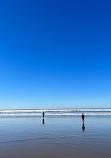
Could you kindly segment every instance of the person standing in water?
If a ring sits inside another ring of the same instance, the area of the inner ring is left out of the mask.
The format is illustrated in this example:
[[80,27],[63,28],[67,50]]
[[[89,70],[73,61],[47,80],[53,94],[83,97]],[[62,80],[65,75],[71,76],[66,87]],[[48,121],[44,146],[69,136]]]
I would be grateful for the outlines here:
[[44,121],[44,119],[45,113],[43,111],[43,119],[42,124],[46,123]]
[[43,119],[45,115],[45,114],[43,111]]
[[85,118],[84,114],[82,112],[82,119],[84,123],[84,118]]

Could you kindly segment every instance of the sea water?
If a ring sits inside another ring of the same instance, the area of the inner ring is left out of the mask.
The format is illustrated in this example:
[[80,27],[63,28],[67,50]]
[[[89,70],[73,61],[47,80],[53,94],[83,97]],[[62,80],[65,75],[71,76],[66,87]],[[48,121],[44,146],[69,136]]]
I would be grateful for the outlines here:
[[42,113],[45,112],[45,116],[79,116],[83,113],[85,114],[83,115],[90,116],[106,116],[111,115],[111,110],[110,108],[102,109],[95,109],[91,108],[93,109],[27,109],[29,110],[24,109],[16,110],[18,109],[14,110],[0,110],[0,116],[42,116]]
[[[48,109],[46,110],[1,110],[0,113],[0,158],[25,158],[23,157],[31,158],[29,157],[36,158],[50,158],[54,157],[54,158],[58,157],[71,158],[76,157],[81,158],[111,158],[111,119],[110,112],[111,114],[111,109],[68,109],[54,110]],[[81,114],[84,113],[86,117],[83,124]],[[46,112],[45,113],[44,123],[43,124],[42,112]]]

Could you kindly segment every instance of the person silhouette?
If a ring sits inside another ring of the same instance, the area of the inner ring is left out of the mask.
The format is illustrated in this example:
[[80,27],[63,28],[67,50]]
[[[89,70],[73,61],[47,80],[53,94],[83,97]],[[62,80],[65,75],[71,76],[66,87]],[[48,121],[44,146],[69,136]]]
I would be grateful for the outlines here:
[[85,128],[84,123],[83,121],[82,130],[85,131]]
[[43,119],[45,115],[45,114],[43,111]]
[[82,119],[84,123],[84,118],[85,118],[84,114],[82,112]]

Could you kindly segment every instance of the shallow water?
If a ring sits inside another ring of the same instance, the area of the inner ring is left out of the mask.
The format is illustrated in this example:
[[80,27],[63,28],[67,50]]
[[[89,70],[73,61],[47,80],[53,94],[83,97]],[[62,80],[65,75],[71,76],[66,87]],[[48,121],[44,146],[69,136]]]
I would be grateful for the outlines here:
[[[29,158],[30,157],[34,158],[37,157],[37,158],[42,157],[71,157],[71,158],[75,156],[83,158],[86,157],[90,158],[91,157],[98,157],[111,158],[111,116],[89,116],[85,117],[85,118],[84,127],[81,119],[81,117],[67,117],[60,116],[56,117],[45,117],[44,121],[44,125],[42,117],[0,117],[0,158],[21,158],[25,157]],[[82,129],[84,128],[85,126],[85,130]]]

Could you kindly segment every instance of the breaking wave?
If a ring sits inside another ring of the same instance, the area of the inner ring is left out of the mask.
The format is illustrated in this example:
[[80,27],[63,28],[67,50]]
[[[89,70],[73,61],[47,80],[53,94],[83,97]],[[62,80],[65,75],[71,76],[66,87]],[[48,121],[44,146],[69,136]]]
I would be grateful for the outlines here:
[[83,113],[88,116],[104,116],[111,115],[111,109],[37,109],[33,110],[33,109],[28,110],[24,110],[20,109],[22,110],[0,110],[0,116],[42,116],[42,113],[45,112],[45,116],[79,116]]

